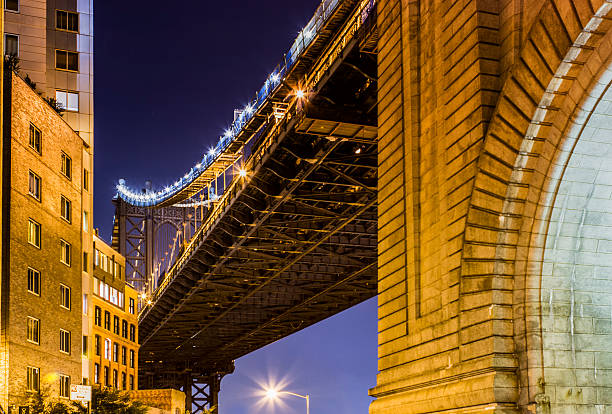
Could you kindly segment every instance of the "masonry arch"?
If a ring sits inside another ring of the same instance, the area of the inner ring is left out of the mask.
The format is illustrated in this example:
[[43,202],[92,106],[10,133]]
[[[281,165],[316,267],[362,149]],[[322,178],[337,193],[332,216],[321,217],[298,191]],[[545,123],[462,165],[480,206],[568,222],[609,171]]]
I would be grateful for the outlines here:
[[[568,407],[581,408],[594,413],[605,412],[612,404],[612,291],[612,249],[607,247],[612,241],[612,228],[608,228],[607,219],[612,224],[612,192],[605,197],[604,192],[612,188],[612,33],[609,29],[612,4],[603,1],[577,31],[571,15],[561,16],[553,1],[540,10],[539,20],[556,23],[574,36],[568,44],[558,38],[553,46],[563,53],[557,62],[549,62],[550,72],[535,70],[542,56],[537,53],[547,40],[538,38],[535,29],[528,37],[520,60],[506,81],[484,147],[474,191],[502,191],[495,244],[495,258],[491,266],[501,291],[512,289],[513,342],[519,366],[517,403],[523,408],[550,407],[553,411]],[[486,241],[481,237],[466,240],[467,244]],[[499,152],[500,143],[511,150]]]

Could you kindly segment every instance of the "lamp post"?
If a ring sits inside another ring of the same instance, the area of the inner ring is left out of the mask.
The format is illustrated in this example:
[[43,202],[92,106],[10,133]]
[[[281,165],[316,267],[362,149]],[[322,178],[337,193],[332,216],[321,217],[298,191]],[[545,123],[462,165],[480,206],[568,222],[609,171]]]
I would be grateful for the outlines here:
[[280,394],[284,394],[293,396],[305,399],[306,401],[306,414],[310,414],[309,411],[309,394],[303,395],[287,391],[280,391],[273,389],[268,389],[266,392],[266,397],[270,399],[276,399],[278,398]]

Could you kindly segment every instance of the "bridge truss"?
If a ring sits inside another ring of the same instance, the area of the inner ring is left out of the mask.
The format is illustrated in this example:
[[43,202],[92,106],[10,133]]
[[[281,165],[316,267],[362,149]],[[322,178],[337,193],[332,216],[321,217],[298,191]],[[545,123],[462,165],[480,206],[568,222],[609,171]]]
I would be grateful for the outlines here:
[[[195,413],[216,405],[221,377],[233,371],[233,360],[374,296],[377,291],[377,172],[376,19],[370,1],[344,0],[264,108],[252,118],[251,138],[235,146],[208,181],[201,180],[183,190],[183,199],[176,197],[151,206],[137,206],[117,199],[116,234],[121,252],[136,263],[133,273],[149,291],[139,317],[139,373],[141,387],[172,387],[184,389]],[[186,238],[173,265],[153,282],[148,275],[155,275],[155,261],[146,262],[155,249],[153,228],[167,216],[176,217],[176,228],[193,221],[192,237]],[[199,207],[200,215],[186,219],[182,210]],[[129,255],[129,247],[144,246],[144,251]],[[211,198],[213,183],[218,192]],[[222,173],[223,185],[218,184]]]

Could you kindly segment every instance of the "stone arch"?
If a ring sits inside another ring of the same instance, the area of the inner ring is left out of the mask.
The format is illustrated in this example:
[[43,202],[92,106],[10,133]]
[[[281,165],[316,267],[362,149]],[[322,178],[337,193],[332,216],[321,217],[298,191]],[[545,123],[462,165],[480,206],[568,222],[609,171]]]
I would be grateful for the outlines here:
[[[549,226],[562,179],[578,136],[576,132],[601,95],[606,81],[605,73],[612,54],[612,35],[609,29],[612,4],[608,2],[591,2],[591,12],[582,7],[582,13],[563,13],[567,2],[549,1],[541,9],[524,43],[519,60],[506,79],[480,156],[465,238],[466,249],[462,259],[462,270],[465,275],[469,266],[475,263],[492,270],[492,285],[503,295],[512,292],[511,302],[507,297],[495,304],[501,308],[512,309],[514,351],[518,358],[518,403],[521,408],[531,407],[538,402],[546,404],[547,388],[546,355],[542,309],[542,279]],[[545,38],[540,31],[543,24],[556,27],[563,35]],[[494,247],[494,259],[488,252],[483,246]],[[545,55],[544,50],[556,50],[558,55]]]

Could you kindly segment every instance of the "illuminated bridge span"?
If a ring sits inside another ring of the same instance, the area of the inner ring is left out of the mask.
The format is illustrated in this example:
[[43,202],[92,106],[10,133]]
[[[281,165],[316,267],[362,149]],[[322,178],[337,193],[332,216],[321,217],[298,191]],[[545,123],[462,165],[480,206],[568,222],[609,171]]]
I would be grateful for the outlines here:
[[150,185],[141,192],[130,190],[123,181],[119,184],[113,243],[128,258],[127,276],[143,293],[140,317],[140,384],[144,387],[183,387],[197,412],[216,404],[221,376],[233,370],[233,360],[376,295],[377,287],[377,189],[376,18],[373,0],[325,0],[286,56],[251,103],[236,115],[231,128],[198,164],[172,186],[154,192]]

